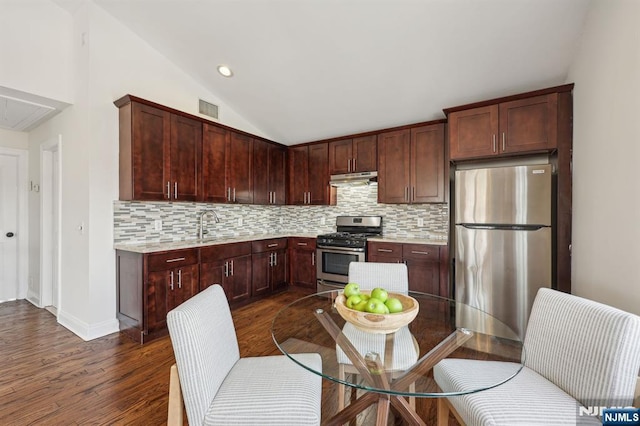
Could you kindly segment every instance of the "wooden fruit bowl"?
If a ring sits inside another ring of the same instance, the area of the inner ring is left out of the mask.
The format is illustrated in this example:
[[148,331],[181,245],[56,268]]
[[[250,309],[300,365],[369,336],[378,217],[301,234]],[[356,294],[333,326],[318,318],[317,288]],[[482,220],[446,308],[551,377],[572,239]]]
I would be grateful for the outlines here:
[[[412,322],[417,315],[419,310],[419,304],[415,299],[407,295],[396,293],[389,293],[389,297],[394,297],[399,299],[403,306],[403,311],[398,313],[386,314],[378,314],[363,312],[348,308],[346,305],[346,297],[342,293],[335,298],[334,304],[338,312],[344,320],[350,323],[357,328],[370,333],[383,334],[393,333],[402,327]],[[365,294],[369,294],[369,291],[361,291]]]

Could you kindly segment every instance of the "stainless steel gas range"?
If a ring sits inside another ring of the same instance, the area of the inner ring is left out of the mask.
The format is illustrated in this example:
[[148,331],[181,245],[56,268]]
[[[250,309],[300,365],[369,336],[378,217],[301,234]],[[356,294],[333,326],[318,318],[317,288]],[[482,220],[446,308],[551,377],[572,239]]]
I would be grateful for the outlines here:
[[336,220],[337,233],[319,235],[316,242],[317,254],[317,291],[331,290],[344,287],[348,280],[349,262],[366,262],[367,238],[382,235],[382,216],[338,216]]

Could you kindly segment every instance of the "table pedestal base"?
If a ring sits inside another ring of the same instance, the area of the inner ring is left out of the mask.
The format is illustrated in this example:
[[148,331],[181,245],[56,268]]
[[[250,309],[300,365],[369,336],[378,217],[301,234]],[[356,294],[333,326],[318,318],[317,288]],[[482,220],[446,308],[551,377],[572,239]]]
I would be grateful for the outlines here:
[[[344,335],[341,330],[330,317],[320,308],[314,313],[322,325],[342,349],[366,382],[371,386],[383,392],[372,391],[358,398],[351,404],[322,424],[327,425],[341,425],[356,417],[361,412],[373,404],[377,404],[376,426],[386,426],[391,405],[406,422],[411,425],[425,425],[425,423],[418,415],[403,396],[392,394],[393,390],[406,388],[424,373],[428,371],[441,360],[445,358],[473,335],[470,331],[463,329],[458,329],[425,355],[412,367],[401,376],[394,380],[389,379],[381,362],[378,354],[367,354],[364,358]],[[393,339],[387,338],[387,345],[392,344]]]

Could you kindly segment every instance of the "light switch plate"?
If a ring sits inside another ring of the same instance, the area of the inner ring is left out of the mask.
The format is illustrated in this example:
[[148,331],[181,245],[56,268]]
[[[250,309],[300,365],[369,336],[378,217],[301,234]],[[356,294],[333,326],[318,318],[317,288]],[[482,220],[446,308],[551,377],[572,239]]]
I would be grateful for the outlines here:
[[160,219],[156,219],[154,222],[154,229],[157,231],[161,231],[162,229],[162,220]]
[[417,221],[417,226],[419,227],[423,227],[424,225],[424,219],[422,218],[418,218]]

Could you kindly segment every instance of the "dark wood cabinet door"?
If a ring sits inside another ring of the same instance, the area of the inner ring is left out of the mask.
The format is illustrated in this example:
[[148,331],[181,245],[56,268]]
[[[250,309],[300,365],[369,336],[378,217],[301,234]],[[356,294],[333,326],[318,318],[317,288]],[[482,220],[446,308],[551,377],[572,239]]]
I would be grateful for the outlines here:
[[466,110],[453,112],[448,116],[449,130],[449,155],[452,160],[461,159],[478,158],[496,155],[498,151],[499,109],[498,105],[493,105]]
[[368,256],[367,260],[368,262],[385,263],[402,263],[402,259],[401,257],[393,256],[387,256],[375,254],[373,254]]
[[147,273],[146,316],[146,333],[152,333],[166,328],[166,316],[168,312],[167,305],[167,293],[169,288],[170,276],[170,271],[156,271]]
[[347,139],[343,140],[330,142],[328,146],[329,164],[329,171],[330,175],[339,174],[343,174],[353,172],[352,167],[353,160],[352,143],[352,139]]
[[254,253],[252,256],[252,296],[258,296],[270,293],[271,289],[271,273],[273,252],[263,252],[261,253]]
[[286,288],[288,280],[288,273],[287,275],[288,268],[287,255],[287,251],[283,249],[284,250],[278,250],[274,252],[273,263],[271,270],[271,290],[276,291],[281,289]]
[[230,144],[227,149],[228,155],[227,172],[231,194],[231,201],[237,203],[249,204],[253,202],[252,160],[253,156],[253,138],[239,133],[231,132],[229,140]]
[[269,143],[269,162],[268,185],[269,191],[273,194],[271,197],[271,204],[284,205],[286,201],[286,148],[277,146]]
[[444,124],[436,124],[411,129],[411,162],[410,160],[411,200],[412,203],[441,203],[445,201],[445,185]]
[[231,303],[237,302],[249,299],[251,296],[252,282],[251,284],[252,276],[251,254],[246,256],[235,257],[228,260],[228,269],[227,276],[225,278],[225,291],[230,302]]
[[545,151],[557,148],[557,115],[558,93],[501,103],[499,107],[500,121],[499,152],[506,154],[524,152]]
[[173,273],[173,285],[171,285],[171,276],[170,279],[169,290],[167,296],[167,309],[171,310],[198,293],[199,283],[199,265],[196,264],[175,269],[176,270],[169,271]]
[[367,261],[382,263],[401,263],[403,254],[403,245],[400,243],[388,242],[372,241],[367,244]]
[[437,295],[440,295],[440,287],[439,278],[440,274],[438,262],[428,262],[412,259],[406,259],[405,262],[407,266],[409,278],[409,287],[410,291],[414,291]]
[[393,203],[398,204],[405,203],[409,203],[410,169],[410,130],[402,130],[382,133],[378,135],[378,201],[381,203]]
[[315,289],[317,287],[316,276],[315,254],[315,250],[309,250],[293,249],[290,251],[291,273],[291,280],[292,284],[303,287]]
[[133,189],[132,200],[166,200],[170,195],[167,191],[167,186],[170,182],[170,171],[169,162],[171,131],[171,114],[153,107],[136,103],[132,103],[132,110],[132,163]]
[[171,132],[170,155],[171,178],[170,191],[172,200],[195,201],[199,199],[199,177],[201,174],[202,136],[202,123],[199,121],[176,115],[171,115]]
[[277,204],[281,205],[285,204],[286,198],[285,190],[286,186],[286,148],[277,146],[273,144],[259,140],[254,140],[253,157],[253,192],[254,196],[253,201],[254,204]]
[[377,135],[372,135],[353,139],[353,159],[352,172],[376,171],[378,166],[377,159]]
[[305,204],[306,202],[308,171],[308,147],[306,146],[289,148],[289,204]]
[[202,156],[202,201],[209,202],[216,202],[220,203],[227,202],[227,192],[228,184],[226,178],[227,148],[229,136],[227,130],[212,125],[204,124],[203,129]]
[[254,140],[253,149],[253,162],[252,166],[253,186],[253,204],[271,204],[271,197],[269,184],[270,182],[269,177],[270,169],[269,171],[270,160],[269,153],[270,144],[260,140]]
[[212,285],[217,284],[221,285],[224,289],[224,283],[225,261],[221,260],[213,261],[200,264],[199,287],[199,291],[202,291]]
[[309,194],[308,199],[308,204],[322,205],[326,205],[330,203],[329,196],[329,175],[328,152],[328,143],[308,145],[308,190]]

